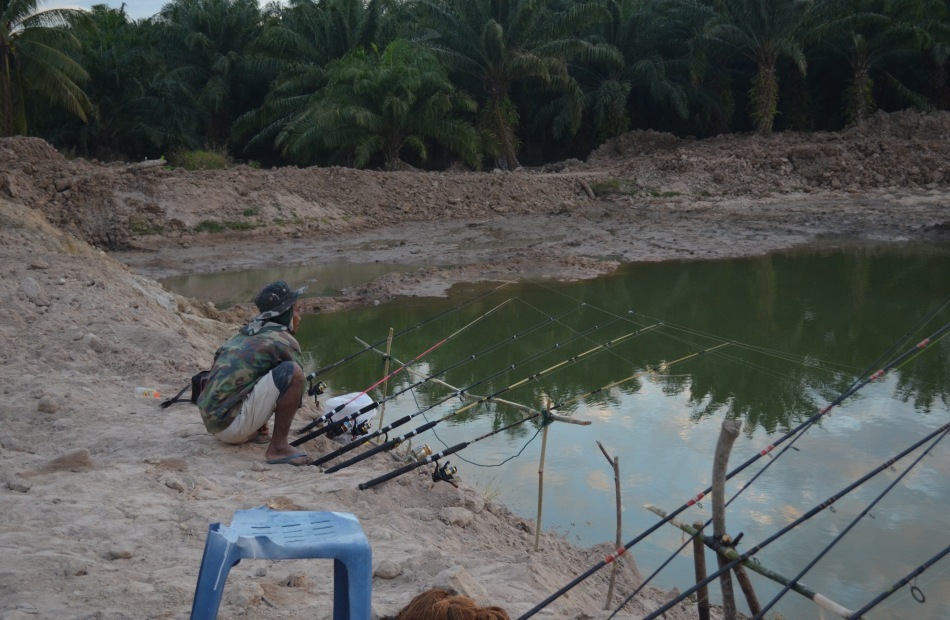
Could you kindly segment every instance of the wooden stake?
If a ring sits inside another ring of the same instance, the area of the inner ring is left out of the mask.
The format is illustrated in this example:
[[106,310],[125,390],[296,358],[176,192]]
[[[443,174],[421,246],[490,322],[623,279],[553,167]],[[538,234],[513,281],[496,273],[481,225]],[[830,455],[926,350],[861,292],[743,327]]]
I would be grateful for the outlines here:
[[[853,612],[825,596],[816,592],[800,582],[792,584],[790,579],[752,560],[746,560],[741,563],[747,568],[783,586],[789,586],[791,590],[813,601],[819,607],[842,618],[849,618],[853,617]],[[740,555],[734,548],[714,547],[712,541],[702,537],[705,544],[724,556],[731,561],[739,559]],[[669,524],[680,529],[691,536],[697,536],[701,533],[695,528],[676,519],[670,519]],[[653,505],[647,504],[644,508],[663,518],[667,517],[667,512]]]
[[[394,332],[393,328],[390,326],[388,334],[384,364],[384,369],[383,371],[384,377],[388,377],[391,358],[391,348]],[[383,426],[383,420],[385,412],[385,399],[388,393],[388,379],[383,381],[382,396],[382,403],[380,407],[379,424],[378,422],[377,430]]]
[[[726,535],[725,504],[725,490],[729,456],[733,445],[741,428],[741,422],[736,420],[726,420],[722,423],[721,432],[715,450],[712,479],[712,513],[715,539],[723,543]],[[724,620],[736,620],[737,612],[730,572],[725,570],[720,577],[722,593],[723,616]],[[729,562],[721,555],[717,554],[718,565],[721,570]]]
[[[695,574],[697,583],[703,582],[707,577],[704,548],[701,532],[704,524],[698,520],[693,526],[697,532],[694,536],[692,541],[693,545]],[[697,592],[697,609],[699,620],[710,620],[710,605],[707,586],[703,584]]]
[[[596,443],[613,468],[615,484],[616,526],[615,548],[620,549],[623,544],[622,533],[622,515],[621,490],[619,476],[619,456],[615,456],[612,460],[599,440]],[[612,606],[612,599],[616,578],[616,573],[618,569],[619,558],[613,561],[610,578],[607,597],[604,609],[609,610]]]
[[[542,442],[538,474],[539,478],[537,515],[534,548],[536,552],[539,550],[539,543],[541,530],[542,516],[543,492],[543,473],[549,424],[542,418],[543,427],[542,432]],[[542,403],[542,408],[546,410],[553,404],[547,396],[543,396]]]

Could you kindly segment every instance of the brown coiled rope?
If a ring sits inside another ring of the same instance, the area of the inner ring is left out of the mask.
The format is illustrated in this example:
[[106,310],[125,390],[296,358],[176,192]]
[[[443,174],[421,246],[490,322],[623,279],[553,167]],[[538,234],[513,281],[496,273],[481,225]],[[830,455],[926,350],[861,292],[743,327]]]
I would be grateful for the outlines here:
[[394,620],[510,620],[508,613],[502,608],[495,606],[479,608],[472,599],[466,596],[453,594],[445,590],[439,589],[432,589],[421,593],[411,600],[409,604],[397,613]]

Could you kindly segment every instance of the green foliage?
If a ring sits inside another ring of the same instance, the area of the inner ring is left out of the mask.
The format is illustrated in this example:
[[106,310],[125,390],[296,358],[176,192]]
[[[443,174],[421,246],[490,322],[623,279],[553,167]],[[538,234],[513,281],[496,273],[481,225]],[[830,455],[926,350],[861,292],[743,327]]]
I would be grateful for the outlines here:
[[411,151],[423,162],[428,156],[427,141],[435,142],[457,154],[470,166],[479,167],[478,135],[470,124],[454,115],[461,112],[472,112],[475,106],[471,99],[455,90],[444,71],[426,50],[415,47],[405,40],[395,40],[382,53],[354,51],[327,66],[328,85],[310,104],[304,112],[292,119],[277,139],[286,154],[301,162],[312,162],[323,149],[333,150],[343,159],[358,167],[365,167],[377,156],[382,156],[386,169],[396,169],[404,151]]
[[251,207],[243,210],[242,214],[246,217],[251,217],[259,215],[260,211],[259,207]]
[[597,196],[617,195],[626,196],[631,196],[639,193],[639,189],[635,182],[628,179],[612,178],[600,179],[590,182],[591,188]]
[[666,198],[679,196],[682,193],[674,191],[662,191],[652,188],[641,188],[636,181],[624,178],[608,178],[604,179],[598,179],[590,182],[590,186],[596,196],[636,196],[643,192],[652,197],[659,198]]
[[155,225],[140,217],[134,216],[130,218],[128,228],[131,233],[137,235],[146,235],[161,234],[163,230],[162,226]]
[[241,222],[228,220],[224,221],[212,220],[202,220],[193,229],[194,232],[219,233],[229,230],[234,230],[238,231],[251,230],[257,227],[255,224],[247,222]]
[[229,163],[226,155],[220,152],[208,151],[181,151],[172,155],[169,163],[173,166],[183,168],[187,170],[219,170],[228,168]]
[[603,47],[577,37],[573,29],[591,23],[590,13],[557,11],[552,0],[513,0],[509,2],[490,0],[418,0],[415,6],[422,24],[433,36],[428,36],[426,44],[459,82],[482,101],[481,125],[498,145],[503,167],[514,168],[520,165],[518,158],[519,144],[517,125],[520,114],[511,97],[512,86],[519,84],[549,90],[562,97],[564,116],[554,116],[565,123],[572,133],[578,129],[583,108],[582,94],[568,72],[567,60],[587,54],[608,53]]
[[[261,7],[257,0],[171,0],[155,18],[131,21],[124,8],[36,11],[41,0],[0,0],[0,134],[35,134],[78,156],[138,160],[181,151],[216,150],[270,166],[288,163],[398,166],[400,158],[437,167],[459,156],[472,166],[483,160],[514,169],[522,157],[547,161],[568,156],[582,158],[606,139],[635,127],[702,136],[737,130],[832,129],[866,118],[878,109],[947,108],[950,102],[950,7],[945,0],[609,0],[409,0],[290,0]],[[434,56],[424,56],[407,42],[427,48]]]
[[54,9],[37,12],[38,0],[3,0],[0,4],[0,137],[27,133],[27,108],[34,105],[49,106],[64,109],[85,122],[92,111],[91,103],[80,85],[89,77],[81,66],[67,54],[79,47],[78,39],[66,28],[70,23],[82,20],[85,13],[71,9]]

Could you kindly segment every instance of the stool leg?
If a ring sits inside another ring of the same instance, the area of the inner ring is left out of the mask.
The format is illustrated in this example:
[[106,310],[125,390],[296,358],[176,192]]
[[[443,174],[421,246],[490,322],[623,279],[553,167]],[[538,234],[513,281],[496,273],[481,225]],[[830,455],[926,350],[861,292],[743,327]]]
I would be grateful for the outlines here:
[[196,586],[191,615],[191,620],[214,620],[217,616],[218,610],[225,585],[230,569],[240,561],[238,545],[228,542],[220,532],[221,523],[210,524]]
[[334,620],[350,620],[350,597],[349,576],[346,563],[338,559],[334,559],[334,575],[333,616]]
[[[371,599],[372,583],[372,559],[370,547],[367,542],[358,553],[352,553],[348,554],[345,561],[335,560],[334,609],[334,620],[370,620],[372,613]],[[345,610],[346,615],[337,615],[336,609]],[[341,596],[346,596],[345,606]]]

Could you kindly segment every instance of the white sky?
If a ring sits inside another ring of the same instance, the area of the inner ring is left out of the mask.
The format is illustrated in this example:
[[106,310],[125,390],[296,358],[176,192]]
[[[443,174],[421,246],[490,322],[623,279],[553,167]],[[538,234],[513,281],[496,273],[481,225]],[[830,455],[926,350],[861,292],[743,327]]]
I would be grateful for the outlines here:
[[[37,10],[43,10],[55,8],[75,8],[88,9],[97,4],[104,4],[112,8],[118,8],[123,4],[122,0],[39,0]],[[169,0],[125,0],[126,12],[130,19],[136,20],[151,17],[158,13]],[[267,2],[260,1],[262,6]]]
[[[122,0],[49,0],[45,1],[39,0],[37,10],[41,11],[54,8],[79,8],[88,10],[95,4],[104,4],[112,8],[119,8],[122,4]],[[132,19],[136,20],[150,17],[158,13],[168,0],[126,0],[126,14]]]

